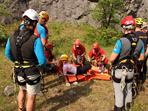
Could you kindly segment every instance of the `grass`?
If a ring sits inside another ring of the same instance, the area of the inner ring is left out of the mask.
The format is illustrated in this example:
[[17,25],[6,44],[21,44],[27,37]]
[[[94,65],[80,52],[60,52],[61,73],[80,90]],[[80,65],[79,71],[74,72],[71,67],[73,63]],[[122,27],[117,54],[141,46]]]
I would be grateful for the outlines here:
[[[111,81],[101,81],[97,80],[81,82],[80,81],[79,86],[75,86],[73,85],[69,87],[66,87],[64,82],[62,78],[57,78],[57,76],[55,75],[50,75],[45,78],[45,87],[49,90],[44,95],[40,94],[37,98],[37,100],[36,111],[109,111],[113,109],[114,103],[114,93],[112,83]],[[71,54],[71,48],[73,41],[77,38],[79,38],[85,46],[88,52],[90,48],[91,50],[91,45],[94,41],[98,41],[100,44],[98,37],[100,36],[95,32],[98,30],[84,24],[77,26],[68,23],[64,23],[54,22],[48,24],[49,31],[51,35],[50,37],[49,35],[49,40],[50,42],[54,42],[55,46],[54,49],[54,53],[58,58],[61,54],[66,53]],[[6,86],[12,84],[11,75],[11,68],[13,64],[4,57],[4,48],[0,48],[0,102],[0,111],[12,111],[17,110],[16,98],[15,94],[8,97],[4,96],[3,91]],[[147,111],[148,109],[148,102],[147,98],[148,94],[148,82],[146,82],[145,87],[145,91],[140,93],[140,94],[136,99],[133,106],[132,111]],[[101,47],[103,47],[106,52],[107,56],[109,57],[113,48],[113,45],[104,45],[101,43]]]

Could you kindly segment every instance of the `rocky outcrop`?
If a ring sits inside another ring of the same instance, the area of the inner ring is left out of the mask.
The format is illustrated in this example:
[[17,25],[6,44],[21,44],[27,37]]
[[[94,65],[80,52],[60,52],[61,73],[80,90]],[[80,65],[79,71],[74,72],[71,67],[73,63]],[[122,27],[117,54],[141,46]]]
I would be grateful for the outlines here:
[[126,3],[126,8],[127,14],[132,15],[135,17],[141,17],[147,19],[148,17],[148,0],[126,0],[127,4]]
[[[16,20],[21,17],[22,13],[28,8],[33,8],[39,12],[42,10],[47,10],[50,16],[50,21],[55,20],[65,21],[70,22],[77,23],[84,22],[94,26],[98,25],[98,23],[92,19],[91,13],[94,8],[96,7],[97,3],[98,0],[13,0],[9,0],[10,2],[7,7],[9,7],[8,9],[12,14],[12,16],[7,17],[4,19],[0,21],[4,23],[9,23],[13,20],[15,19]],[[135,17],[139,17],[148,18],[148,0],[126,0],[126,13],[134,16]],[[1,3],[5,1],[4,0],[0,0]]]
[[38,10],[38,11],[42,10],[46,10],[48,11],[50,16],[50,20],[57,20],[71,22],[77,23],[82,22],[88,23],[92,25],[94,25],[97,23],[92,19],[91,14],[91,9],[92,11],[95,7],[97,3],[97,1],[95,0],[42,0],[38,1],[34,0],[32,0],[29,2],[29,6],[32,6],[30,7]]

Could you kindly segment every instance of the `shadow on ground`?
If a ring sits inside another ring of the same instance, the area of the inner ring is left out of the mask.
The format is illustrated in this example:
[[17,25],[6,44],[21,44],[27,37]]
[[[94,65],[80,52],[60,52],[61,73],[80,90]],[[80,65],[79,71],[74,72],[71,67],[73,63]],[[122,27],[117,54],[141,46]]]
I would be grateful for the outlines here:
[[[58,88],[59,86],[61,90],[59,94],[57,93],[56,95],[55,93],[53,97],[50,96],[52,95],[49,95],[51,93],[48,93],[48,97],[47,96],[46,100],[43,101],[37,105],[37,109],[41,109],[45,108],[44,111],[57,111],[57,110],[69,105],[75,102],[80,98],[86,96],[90,94],[92,90],[90,86],[95,82],[91,81],[84,83],[80,84],[82,85],[75,86],[71,86],[68,88],[64,88],[67,86],[63,85],[65,86],[62,85],[58,86],[57,85],[61,84],[61,80],[54,79],[56,80],[50,81],[46,84],[47,88],[52,88],[57,87]],[[55,84],[55,86],[53,87],[54,83]],[[50,108],[48,107],[45,106],[50,106]],[[55,82],[57,83],[56,85]],[[48,83],[48,87],[47,85]],[[58,81],[60,82],[57,82]]]

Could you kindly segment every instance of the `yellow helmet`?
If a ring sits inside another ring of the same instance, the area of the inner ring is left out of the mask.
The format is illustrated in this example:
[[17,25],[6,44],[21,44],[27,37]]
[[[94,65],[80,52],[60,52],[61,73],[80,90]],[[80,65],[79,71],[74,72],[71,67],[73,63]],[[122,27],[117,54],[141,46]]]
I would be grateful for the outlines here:
[[142,25],[144,21],[143,20],[142,18],[136,18],[135,21],[136,21],[136,25]]
[[49,16],[47,12],[45,11],[41,11],[39,14],[39,18],[42,19],[46,19],[47,22],[49,20]]
[[143,23],[141,29],[148,29],[148,23],[144,22]]
[[60,60],[64,61],[65,59],[67,62],[68,58],[68,55],[66,54],[64,54],[60,56]]

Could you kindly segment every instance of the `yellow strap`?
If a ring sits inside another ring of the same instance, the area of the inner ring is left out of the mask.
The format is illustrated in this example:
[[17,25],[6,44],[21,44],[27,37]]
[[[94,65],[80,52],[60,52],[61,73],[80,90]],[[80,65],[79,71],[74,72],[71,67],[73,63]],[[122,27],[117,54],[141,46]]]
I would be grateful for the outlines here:
[[124,63],[128,60],[126,59],[121,61],[120,62],[120,63]]
[[15,60],[15,64],[18,64],[13,67],[18,68],[26,68],[33,67],[33,65],[24,65],[30,62],[26,61],[23,61],[23,64],[22,65],[18,63],[20,62],[16,61]]
[[33,67],[33,65],[29,65],[25,66],[13,66],[16,68],[26,68]]
[[[23,61],[23,63],[30,63],[27,61]],[[20,63],[17,61],[15,61],[15,63]]]
[[[120,62],[120,63],[124,63],[128,60],[126,59],[121,61]],[[134,65],[134,61],[130,59],[130,63],[131,61]]]

